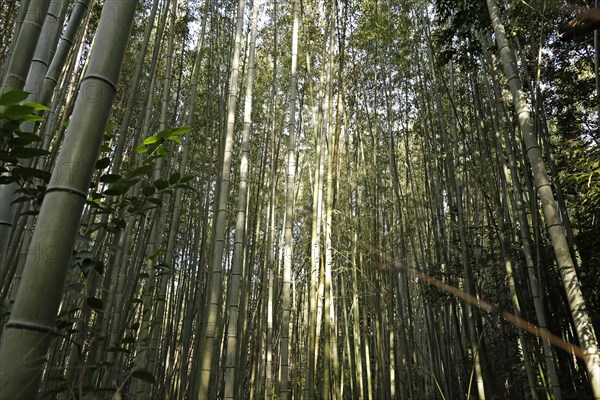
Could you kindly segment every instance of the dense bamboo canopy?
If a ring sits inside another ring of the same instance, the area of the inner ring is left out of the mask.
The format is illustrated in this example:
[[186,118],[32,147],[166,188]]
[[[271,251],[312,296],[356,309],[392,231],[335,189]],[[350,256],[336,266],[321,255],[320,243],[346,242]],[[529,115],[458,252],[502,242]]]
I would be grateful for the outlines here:
[[8,0],[0,6],[0,400],[74,399],[261,399],[589,399],[600,400],[600,354],[596,332],[600,327],[600,42],[598,1],[394,0]]

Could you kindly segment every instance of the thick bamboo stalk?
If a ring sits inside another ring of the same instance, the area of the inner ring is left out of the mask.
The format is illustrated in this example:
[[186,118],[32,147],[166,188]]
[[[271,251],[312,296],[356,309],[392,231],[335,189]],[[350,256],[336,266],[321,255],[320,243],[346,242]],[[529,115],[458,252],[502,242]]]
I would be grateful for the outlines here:
[[509,44],[504,26],[500,20],[498,7],[495,0],[486,0],[504,70],[512,93],[514,105],[526,150],[526,155],[530,162],[536,187],[554,252],[574,323],[579,343],[582,349],[589,380],[595,399],[600,399],[600,357],[597,338],[589,316],[581,290],[581,285],[578,279],[560,219],[551,185],[549,181],[539,145],[533,127],[527,102],[522,87],[518,72],[515,56]]
[[227,122],[221,164],[218,196],[216,202],[216,218],[214,224],[213,253],[210,265],[210,273],[207,300],[207,312],[203,329],[202,362],[198,398],[208,398],[211,390],[216,390],[216,385],[211,385],[211,380],[217,372],[213,370],[215,358],[215,344],[218,339],[218,327],[219,311],[221,307],[221,297],[225,248],[225,242],[227,223],[227,210],[229,199],[229,191],[234,139],[234,128],[237,108],[238,78],[240,65],[240,52],[243,20],[245,4],[245,0],[240,0],[237,5],[237,10],[234,48],[231,60],[231,66],[229,84],[229,94],[227,108]]
[[242,281],[245,277],[242,276],[243,268],[243,257],[246,238],[246,213],[248,189],[248,178],[250,143],[250,133],[252,122],[251,116],[252,110],[252,99],[256,38],[259,4],[255,2],[252,12],[252,22],[248,55],[248,60],[243,131],[242,136],[242,155],[240,165],[240,179],[238,191],[238,201],[235,238],[234,242],[232,268],[228,294],[227,345],[225,385],[225,399],[235,399],[235,389],[236,375],[243,371],[239,370],[240,356],[237,352],[239,337],[238,324],[241,296],[240,292]]
[[2,399],[30,399],[36,397],[47,350],[55,328],[55,323],[68,263],[70,259],[79,222],[107,121],[114,98],[127,43],[133,19],[137,1],[107,1],[104,5],[88,69],[83,79],[73,115],[38,217],[26,262],[20,290],[16,298],[13,311],[4,331],[0,352],[0,395]]
[[289,100],[288,144],[287,163],[286,196],[285,214],[283,271],[282,290],[282,307],[279,369],[279,399],[287,400],[290,392],[289,383],[289,343],[292,281],[293,237],[292,232],[294,221],[294,201],[296,166],[296,128],[297,74],[299,15],[299,3],[293,0],[293,16],[291,62],[291,76]]
[[[31,1],[25,15],[22,26],[19,31],[14,47],[15,51],[9,58],[0,91],[0,94],[15,90],[19,90],[23,89],[26,82],[26,78],[29,72],[37,45],[51,2],[50,0],[44,0],[42,1]],[[13,225],[14,211],[12,204],[14,190],[18,189],[16,184],[0,185],[0,198],[2,201],[0,204],[0,266],[3,265],[4,256],[8,249],[9,237]],[[4,276],[7,271],[1,270],[0,276]]]

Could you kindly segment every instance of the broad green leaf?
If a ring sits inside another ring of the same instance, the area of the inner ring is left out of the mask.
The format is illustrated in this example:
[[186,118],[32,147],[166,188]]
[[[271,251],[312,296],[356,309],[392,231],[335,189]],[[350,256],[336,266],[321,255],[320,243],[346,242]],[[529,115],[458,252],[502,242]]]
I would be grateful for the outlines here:
[[21,148],[17,148],[10,152],[11,156],[18,158],[32,158],[37,156],[41,156],[51,154],[47,151],[42,149],[34,148],[28,148],[25,147]]
[[189,132],[191,129],[192,128],[187,126],[184,126],[175,128],[174,129],[171,133],[173,135],[182,135]]
[[178,135],[182,135],[190,131],[190,127],[182,126],[184,127],[181,127],[171,128],[160,132],[155,135],[162,138],[168,138],[171,136]]
[[141,380],[155,385],[156,381],[153,374],[150,372],[146,370],[137,370],[132,373],[132,377],[136,379],[140,379]]
[[150,185],[142,188],[142,194],[147,197],[148,197],[154,194],[156,190],[154,186],[150,186]]
[[186,184],[182,184],[181,183],[174,185],[174,188],[178,189],[182,189],[196,191],[196,189],[190,185]]
[[97,261],[94,266],[95,269],[98,274],[103,275],[105,270],[105,266],[103,262],[101,261]]
[[101,159],[100,159],[96,162],[95,167],[95,169],[97,169],[101,170],[107,168],[110,164],[110,158],[106,157]]
[[158,137],[163,138],[163,139],[171,135],[171,129],[169,129],[162,131],[159,132],[154,136]]
[[161,179],[160,179],[158,180],[157,180],[153,183],[155,187],[159,190],[161,190],[165,189],[169,186],[169,182],[165,180]]
[[126,225],[125,219],[121,218],[116,218],[112,221],[115,226],[120,229],[125,229]]
[[143,164],[147,165],[151,165],[153,169],[153,165],[152,162],[157,159],[163,157],[157,154],[152,154],[154,155],[150,155],[145,159],[143,160]]
[[161,156],[166,156],[168,154],[168,150],[165,146],[161,145],[156,149],[156,152]]
[[147,138],[146,138],[143,143],[144,145],[148,145],[156,143],[158,140],[159,139],[155,136],[151,136]]
[[179,182],[181,177],[181,175],[178,171],[170,176],[168,180],[169,180],[169,184],[173,185],[174,184]]
[[37,135],[29,132],[25,132],[19,131],[14,133],[20,138],[27,138],[31,139],[31,141],[41,142],[43,140]]
[[103,194],[112,196],[117,195],[125,194],[128,190],[130,186],[119,184],[117,184],[110,187],[103,192]]
[[19,131],[15,132],[17,136],[19,143],[24,146],[31,143],[35,142],[39,142],[43,140],[39,137],[39,136],[29,132],[17,132]]
[[33,102],[22,103],[23,106],[31,107],[33,110],[38,111],[49,111],[49,108],[46,106],[45,105]]
[[4,113],[5,117],[11,118],[12,117],[18,117],[30,114],[34,111],[34,108],[24,105],[11,105],[6,108],[3,113]]
[[158,270],[169,271],[171,271],[171,268],[168,264],[164,263],[160,263],[154,266],[154,268]]
[[179,180],[180,185],[181,184],[186,183],[194,179],[196,177],[193,175],[187,175],[183,177]]
[[87,275],[90,271],[95,269],[95,267],[96,261],[94,261],[90,259],[85,259],[81,262],[80,267],[83,273],[87,276]]
[[95,297],[87,297],[86,302],[87,306],[88,306],[93,309],[98,310],[102,310],[103,308],[103,304],[102,300]]
[[0,97],[0,106],[7,106],[17,104],[22,101],[26,100],[30,93],[20,90],[15,90],[4,93]]
[[96,191],[93,191],[90,196],[89,200],[91,201],[100,202],[104,196],[100,193]]
[[175,135],[172,135],[167,137],[167,140],[176,141],[174,142],[180,143],[181,141],[180,137]]
[[18,119],[23,122],[40,122],[44,120],[44,118],[38,115],[23,115],[18,117]]
[[20,126],[21,122],[20,120],[11,120],[6,117],[2,114],[0,114],[0,120],[3,120],[3,124],[0,128],[0,135],[10,137],[12,136],[13,132],[18,131]]
[[131,171],[129,175],[131,177],[135,177],[149,172],[153,169],[152,165],[146,164],[148,165],[143,165]]
[[104,210],[105,208],[100,204],[100,200],[90,200],[89,197],[86,201],[86,204],[90,206],[92,208],[100,210]]
[[3,185],[12,183],[16,181],[16,178],[12,176],[8,176],[4,175],[2,176],[0,176],[0,185]]
[[114,183],[120,180],[121,178],[121,176],[117,174],[104,174],[99,178],[100,182],[109,183]]
[[138,153],[139,154],[148,152],[149,149],[145,146],[139,146],[135,148],[136,153]]
[[40,169],[20,166],[18,166],[11,171],[12,175],[16,177],[24,180],[28,180],[31,178],[37,178],[45,182],[49,182],[51,175],[49,172]]

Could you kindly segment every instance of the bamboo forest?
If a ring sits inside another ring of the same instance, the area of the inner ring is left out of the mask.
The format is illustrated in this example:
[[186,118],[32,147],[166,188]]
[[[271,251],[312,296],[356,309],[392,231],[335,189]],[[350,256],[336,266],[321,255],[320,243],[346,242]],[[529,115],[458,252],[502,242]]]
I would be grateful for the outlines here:
[[0,8],[0,400],[227,400],[462,399],[600,400],[600,122],[600,0],[2,0]]

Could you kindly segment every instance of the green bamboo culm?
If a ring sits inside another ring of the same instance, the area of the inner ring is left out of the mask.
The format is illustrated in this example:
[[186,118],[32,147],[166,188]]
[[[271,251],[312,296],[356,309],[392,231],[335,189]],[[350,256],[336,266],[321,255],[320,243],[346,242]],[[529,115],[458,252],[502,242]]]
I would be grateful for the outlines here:
[[[24,86],[32,61],[46,15],[51,2],[47,0],[30,2],[30,5],[22,4],[26,11],[22,26],[15,35],[17,37],[14,47],[15,51],[10,57],[7,64],[7,69],[0,88],[0,94],[15,90],[22,90]],[[0,189],[0,265],[7,248],[13,221],[13,211],[10,206],[13,200],[12,195],[17,188],[15,185],[3,185]]]
[[37,396],[46,354],[55,330],[55,321],[61,298],[63,286],[77,230],[106,125],[113,102],[137,3],[133,0],[107,0],[104,4],[87,71],[82,81],[72,117],[43,202],[27,255],[22,279],[10,319],[4,329],[0,349],[0,400],[32,400]]
[[498,6],[495,0],[486,0],[495,35],[499,54],[512,95],[516,114],[532,172],[547,228],[564,288],[580,347],[583,351],[583,360],[585,364],[591,389],[595,400],[600,400],[600,356],[598,342],[594,328],[584,300],[579,279],[575,269],[575,265],[571,256],[554,196],[532,122],[527,102],[523,90],[517,67],[516,57],[510,46],[504,26],[500,19]]

